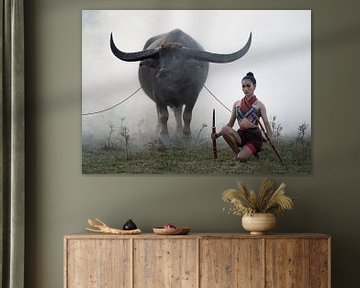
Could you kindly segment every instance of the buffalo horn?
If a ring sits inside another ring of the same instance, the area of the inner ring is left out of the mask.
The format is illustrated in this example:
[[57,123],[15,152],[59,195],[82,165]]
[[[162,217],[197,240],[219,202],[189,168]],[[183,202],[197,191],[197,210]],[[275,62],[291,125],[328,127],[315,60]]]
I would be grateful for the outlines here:
[[230,54],[222,54],[214,53],[203,51],[186,48],[183,49],[186,50],[187,55],[191,58],[202,61],[206,61],[216,63],[225,63],[234,61],[240,58],[246,54],[251,44],[252,37],[252,33],[251,32],[248,40],[244,47],[238,51]]
[[135,61],[139,61],[150,58],[155,58],[158,53],[158,49],[151,49],[143,51],[135,52],[129,52],[131,53],[124,52],[118,49],[114,43],[112,34],[111,32],[110,41],[110,46],[113,54],[118,58],[124,61],[130,61],[128,62]]

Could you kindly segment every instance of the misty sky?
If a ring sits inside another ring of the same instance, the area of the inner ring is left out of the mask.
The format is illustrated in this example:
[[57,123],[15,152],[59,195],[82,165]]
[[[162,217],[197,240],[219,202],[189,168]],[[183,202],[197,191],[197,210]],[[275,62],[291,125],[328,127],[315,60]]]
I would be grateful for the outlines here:
[[[119,102],[135,91],[139,87],[138,74],[138,62],[125,62],[118,59],[112,54],[109,45],[110,33],[113,33],[115,43],[120,50],[130,52],[142,50],[147,39],[155,35],[179,28],[197,40],[207,51],[219,53],[232,53],[245,45],[251,31],[253,35],[251,47],[244,57],[232,63],[222,64],[211,63],[206,85],[226,106],[231,107],[234,101],[243,97],[241,86],[241,79],[249,71],[253,72],[257,80],[256,96],[265,104],[269,118],[275,115],[283,127],[283,134],[296,134],[298,126],[305,122],[311,131],[311,10],[283,10],[279,11],[265,10],[254,11],[248,10],[164,10],[160,11],[152,10],[84,10],[82,18],[82,113],[92,112],[109,107]],[[120,122],[128,127],[130,132],[142,129],[153,130],[156,123],[156,105],[141,91],[125,103],[108,112],[89,116],[83,116],[83,136],[90,135],[101,138],[108,134],[110,122],[116,127],[120,126]],[[230,114],[203,88],[193,111],[192,133],[196,134],[204,122],[209,130],[211,125],[212,109],[216,108],[217,118],[217,125],[219,129],[228,121]],[[174,116],[170,113],[169,127],[170,135]]]

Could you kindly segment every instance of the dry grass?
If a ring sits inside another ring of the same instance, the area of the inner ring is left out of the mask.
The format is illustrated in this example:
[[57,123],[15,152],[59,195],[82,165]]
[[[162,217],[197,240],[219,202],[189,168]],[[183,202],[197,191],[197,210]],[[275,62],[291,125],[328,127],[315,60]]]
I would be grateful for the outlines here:
[[229,212],[235,215],[251,214],[258,213],[266,213],[283,214],[287,210],[291,210],[294,205],[294,199],[289,196],[285,195],[285,188],[286,186],[283,182],[275,191],[273,188],[274,184],[272,180],[266,179],[262,181],[259,189],[259,193],[255,193],[255,191],[248,189],[242,181],[237,181],[238,189],[232,188],[225,190],[222,194],[222,199],[226,202],[230,204]]

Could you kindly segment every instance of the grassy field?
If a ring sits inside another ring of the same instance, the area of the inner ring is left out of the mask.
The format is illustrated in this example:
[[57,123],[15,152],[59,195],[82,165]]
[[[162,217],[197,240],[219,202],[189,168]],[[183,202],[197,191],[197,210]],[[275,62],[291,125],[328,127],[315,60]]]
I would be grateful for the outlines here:
[[212,174],[216,175],[235,174],[291,174],[295,175],[311,173],[311,144],[310,140],[299,142],[295,139],[279,142],[277,147],[284,161],[283,165],[269,145],[265,142],[259,159],[253,157],[244,164],[234,160],[234,156],[225,144],[218,144],[218,159],[214,160],[211,143],[207,142],[191,146],[177,145],[173,145],[169,147],[165,147],[154,142],[147,145],[141,149],[132,149],[131,146],[106,147],[94,149],[83,146],[82,163],[82,169],[84,174],[185,174],[189,175]]

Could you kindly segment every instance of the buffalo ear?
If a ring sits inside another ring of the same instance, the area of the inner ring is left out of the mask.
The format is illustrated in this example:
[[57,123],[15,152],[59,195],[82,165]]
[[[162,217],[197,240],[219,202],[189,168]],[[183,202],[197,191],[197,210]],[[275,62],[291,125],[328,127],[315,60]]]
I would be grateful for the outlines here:
[[157,68],[159,64],[159,61],[155,59],[147,59],[140,62],[140,67],[146,67],[153,68]]
[[191,68],[195,68],[202,69],[207,62],[197,60],[193,59],[188,59],[187,62],[189,64],[193,67]]

